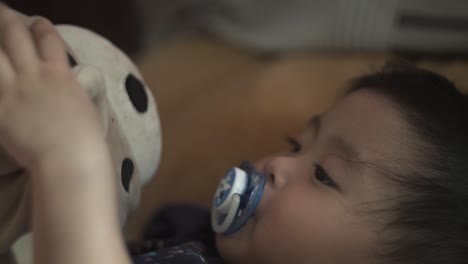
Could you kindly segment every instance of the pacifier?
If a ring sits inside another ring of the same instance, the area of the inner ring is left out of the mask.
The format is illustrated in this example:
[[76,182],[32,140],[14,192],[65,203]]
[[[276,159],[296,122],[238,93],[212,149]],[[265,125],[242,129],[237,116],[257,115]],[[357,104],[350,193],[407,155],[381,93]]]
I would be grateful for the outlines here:
[[247,162],[243,162],[239,167],[234,167],[229,170],[221,180],[214,196],[211,215],[211,223],[212,227],[216,233],[225,234],[230,234],[239,230],[247,221],[254,211],[261,198],[266,181],[265,175],[255,169],[251,163]]

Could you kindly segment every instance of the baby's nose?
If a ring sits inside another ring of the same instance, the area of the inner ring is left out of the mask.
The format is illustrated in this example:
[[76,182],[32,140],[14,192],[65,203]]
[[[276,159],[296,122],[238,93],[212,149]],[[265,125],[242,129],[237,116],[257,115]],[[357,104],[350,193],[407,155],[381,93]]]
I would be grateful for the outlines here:
[[267,178],[267,183],[265,184],[271,188],[271,189],[276,190],[281,189],[287,182],[289,172],[287,164],[286,157],[277,156],[279,157],[274,157],[265,162],[264,163],[260,171],[264,173]]

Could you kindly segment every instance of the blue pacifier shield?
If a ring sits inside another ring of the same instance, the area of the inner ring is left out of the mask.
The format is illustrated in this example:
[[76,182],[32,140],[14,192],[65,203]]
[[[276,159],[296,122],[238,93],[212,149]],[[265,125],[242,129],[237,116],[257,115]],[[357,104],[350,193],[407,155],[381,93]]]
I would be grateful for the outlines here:
[[243,162],[238,168],[233,168],[229,170],[221,181],[215,194],[213,202],[212,214],[214,214],[212,220],[216,222],[211,225],[222,225],[227,217],[227,210],[223,206],[225,203],[230,205],[230,201],[226,201],[233,198],[229,195],[236,179],[234,179],[240,176],[236,174],[236,169],[239,169],[246,173],[247,176],[244,184],[242,193],[240,196],[240,203],[235,216],[228,228],[223,234],[230,234],[239,230],[248,220],[254,212],[257,205],[261,198],[266,181],[266,177],[260,172],[255,169],[251,163],[247,162]]

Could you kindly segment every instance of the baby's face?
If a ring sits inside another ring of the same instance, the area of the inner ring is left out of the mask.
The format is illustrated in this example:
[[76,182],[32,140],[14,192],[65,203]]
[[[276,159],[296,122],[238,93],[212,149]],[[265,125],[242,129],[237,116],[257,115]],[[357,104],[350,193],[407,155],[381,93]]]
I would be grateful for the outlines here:
[[254,215],[240,231],[228,236],[217,236],[217,246],[222,256],[230,263],[318,263],[322,264],[361,263],[370,263],[382,240],[378,233],[385,222],[385,215],[367,214],[366,210],[378,209],[385,205],[384,199],[391,197],[399,190],[380,173],[381,169],[402,168],[410,161],[410,151],[405,143],[408,137],[407,127],[390,101],[379,95],[363,90],[348,95],[329,111],[321,116],[313,119],[302,134],[297,137],[297,142],[291,151],[264,158],[255,164],[257,169],[266,174],[268,179],[262,198]]

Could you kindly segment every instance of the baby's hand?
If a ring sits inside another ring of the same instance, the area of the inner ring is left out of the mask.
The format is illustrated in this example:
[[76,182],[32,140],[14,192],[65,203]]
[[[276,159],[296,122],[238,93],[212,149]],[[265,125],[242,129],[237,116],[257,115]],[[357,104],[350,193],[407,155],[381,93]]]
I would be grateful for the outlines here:
[[68,64],[64,44],[52,24],[45,19],[39,19],[28,29],[15,13],[0,3],[0,39],[1,43],[0,56],[0,145],[24,167],[29,168],[37,161],[52,156],[65,159],[70,155],[85,155],[95,151],[95,147],[104,147],[104,132],[91,99],[84,88],[76,81]]

